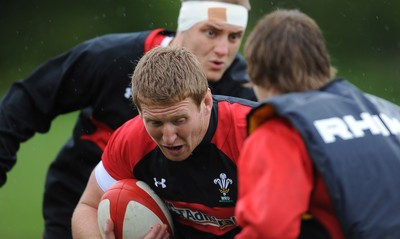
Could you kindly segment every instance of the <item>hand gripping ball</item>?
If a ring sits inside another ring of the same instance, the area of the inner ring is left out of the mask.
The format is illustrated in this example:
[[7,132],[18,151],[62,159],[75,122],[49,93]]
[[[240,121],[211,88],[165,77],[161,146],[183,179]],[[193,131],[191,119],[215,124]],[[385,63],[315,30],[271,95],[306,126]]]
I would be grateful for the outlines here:
[[149,232],[150,228],[157,224],[164,224],[168,225],[168,230],[170,235],[173,235],[173,224],[171,216],[167,208],[163,202],[147,184],[141,181],[134,179],[124,179],[117,182],[108,189],[103,195],[99,204],[98,211],[98,222],[101,234],[104,239],[105,236],[104,231],[106,222],[109,217],[113,220],[114,226],[114,232],[117,239],[137,239],[142,238]]

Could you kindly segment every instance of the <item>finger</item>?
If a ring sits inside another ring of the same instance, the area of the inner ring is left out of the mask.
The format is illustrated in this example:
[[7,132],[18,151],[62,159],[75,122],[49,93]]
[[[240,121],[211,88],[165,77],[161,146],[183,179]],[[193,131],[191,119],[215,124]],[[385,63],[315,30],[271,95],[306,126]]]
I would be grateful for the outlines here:
[[144,239],[167,239],[169,238],[169,234],[167,230],[167,225],[163,224],[158,224],[151,228],[149,232]]
[[163,235],[162,239],[170,239],[171,238],[169,233],[168,230],[168,226],[164,224],[165,228],[164,232],[165,231],[165,233],[163,233]]
[[108,218],[105,226],[105,239],[115,239],[114,229],[114,225],[112,220],[110,219],[112,218]]
[[163,224],[162,227],[161,231],[162,233],[160,239],[169,239],[170,237],[168,230],[168,226],[165,224]]

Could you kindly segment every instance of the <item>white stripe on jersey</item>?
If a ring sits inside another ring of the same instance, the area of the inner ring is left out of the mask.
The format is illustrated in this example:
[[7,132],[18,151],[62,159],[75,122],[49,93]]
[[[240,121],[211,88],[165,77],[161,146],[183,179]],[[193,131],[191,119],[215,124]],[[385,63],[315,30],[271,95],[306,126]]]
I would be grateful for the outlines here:
[[95,174],[96,180],[98,184],[103,191],[105,191],[112,185],[116,182],[117,182],[105,169],[102,163],[102,161],[100,161],[96,167],[95,170]]

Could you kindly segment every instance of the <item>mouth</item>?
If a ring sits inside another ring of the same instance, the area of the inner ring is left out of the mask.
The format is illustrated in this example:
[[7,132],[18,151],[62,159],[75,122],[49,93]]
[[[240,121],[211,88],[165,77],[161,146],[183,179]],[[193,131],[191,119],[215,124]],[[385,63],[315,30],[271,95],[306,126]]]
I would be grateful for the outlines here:
[[176,155],[182,152],[183,148],[183,145],[179,145],[177,146],[164,146],[164,148],[169,154],[173,154]]
[[161,147],[164,154],[169,160],[174,161],[180,161],[184,160],[189,157],[188,152],[187,145],[186,147],[183,143],[182,145],[168,146],[165,145]]
[[214,69],[219,70],[223,68],[224,67],[224,63],[223,61],[215,60],[214,61],[210,61],[211,68]]
[[178,151],[184,146],[180,145],[178,146],[164,146],[167,150],[172,151]]

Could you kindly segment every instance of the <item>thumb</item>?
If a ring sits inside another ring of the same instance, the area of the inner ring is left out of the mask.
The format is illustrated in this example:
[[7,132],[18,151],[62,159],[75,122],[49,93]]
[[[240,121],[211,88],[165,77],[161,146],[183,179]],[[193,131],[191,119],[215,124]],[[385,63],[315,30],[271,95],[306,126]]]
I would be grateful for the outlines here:
[[108,218],[106,222],[105,229],[105,239],[114,239],[116,238],[114,232],[114,226],[113,222],[111,218]]

